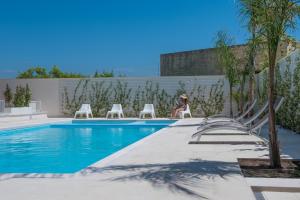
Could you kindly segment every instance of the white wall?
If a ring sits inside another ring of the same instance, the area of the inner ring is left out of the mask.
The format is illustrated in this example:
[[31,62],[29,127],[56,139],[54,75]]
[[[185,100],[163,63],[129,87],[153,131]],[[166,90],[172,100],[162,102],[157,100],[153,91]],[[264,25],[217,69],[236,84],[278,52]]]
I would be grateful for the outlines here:
[[[300,59],[300,49],[298,49],[289,55],[281,59],[278,63],[280,67],[281,73],[282,75],[285,71],[287,66],[288,67],[290,68],[290,72],[293,74],[294,71],[298,62]],[[288,63],[288,60],[290,60],[290,63]]]
[[[297,50],[293,52],[289,55],[279,60],[278,63],[281,75],[283,75],[285,72],[287,67],[289,67],[289,69],[292,75],[293,75],[295,69],[298,62],[299,62],[300,58],[300,49],[297,49]],[[256,78],[257,83],[257,87],[260,87],[261,90],[263,87],[265,73],[268,71],[265,71],[265,70],[256,75],[258,76]],[[267,68],[266,70],[268,70]],[[292,77],[293,79],[293,76]]]
[[4,99],[3,93],[4,93],[6,86],[7,83],[13,91],[14,91],[17,85],[21,85],[24,86],[28,84],[32,92],[32,99],[34,100],[38,100],[42,101],[42,109],[48,112],[49,116],[56,116],[61,115],[59,105],[59,80],[57,79],[4,79],[0,79],[0,99]]
[[[32,91],[33,96],[33,100],[41,100],[42,102],[43,110],[47,111],[49,116],[62,116],[62,97],[65,87],[70,92],[74,91],[75,88],[80,79],[0,79],[0,99],[4,99],[3,94],[7,83],[14,90],[17,85],[24,85],[28,84]],[[140,86],[143,88],[147,80],[152,81],[155,85],[155,83],[159,83],[160,87],[166,90],[169,94],[174,95],[179,86],[177,82],[181,81],[187,85],[186,89],[191,89],[195,84],[209,87],[213,84],[217,83],[219,79],[220,80],[224,80],[224,76],[180,76],[178,77],[133,77],[99,78],[93,78],[89,79],[93,82],[100,81],[106,81],[108,85],[109,83],[116,84],[118,80],[127,82],[129,88],[132,88],[132,94],[134,95],[136,89]],[[227,80],[224,84],[224,96],[227,100],[228,90],[228,85]],[[226,100],[224,112],[228,113],[229,104]]]

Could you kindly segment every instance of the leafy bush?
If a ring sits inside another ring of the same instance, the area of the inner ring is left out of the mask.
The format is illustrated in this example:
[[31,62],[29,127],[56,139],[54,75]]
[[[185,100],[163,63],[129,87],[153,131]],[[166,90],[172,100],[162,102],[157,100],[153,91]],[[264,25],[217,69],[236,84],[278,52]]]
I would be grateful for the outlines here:
[[179,88],[176,93],[173,99],[178,98],[179,95],[185,93],[189,98],[189,104],[192,114],[196,116],[202,116],[206,117],[222,112],[222,111],[224,107],[224,94],[223,88],[224,84],[223,81],[218,81],[217,83],[212,85],[209,89],[209,91],[207,87],[199,85],[193,85],[191,90],[186,90],[186,86],[183,82],[179,82]]
[[132,108],[135,116],[138,116],[140,111],[142,110],[143,106],[142,100],[143,96],[143,92],[145,92],[141,90],[141,86],[138,86],[138,87],[133,97]]
[[277,123],[286,128],[288,128],[294,131],[299,133],[300,131],[300,104],[299,106],[300,98],[300,62],[298,59],[293,75],[292,74],[290,70],[290,66],[291,62],[288,60],[286,60],[287,65],[283,74],[279,73],[279,67],[277,67],[277,84],[276,86],[278,95],[285,97],[283,104],[277,114]]
[[223,87],[224,83],[219,81],[218,83],[213,85],[210,88],[208,97],[205,97],[205,90],[207,90],[205,87],[202,91],[202,95],[200,96],[199,103],[201,109],[204,115],[204,117],[207,117],[219,113],[223,110],[224,106],[224,101],[223,94],[224,92]]
[[7,83],[6,85],[6,89],[4,93],[5,100],[7,107],[13,106],[16,107],[28,107],[31,100],[32,94],[28,84],[24,87],[17,85],[16,88],[15,94],[13,94]]
[[159,90],[156,97],[157,98],[156,107],[157,116],[160,117],[168,117],[170,115],[171,109],[174,105],[174,97],[173,97],[166,92],[165,89],[161,89],[163,90]]
[[96,71],[93,77],[96,78],[101,78],[114,77],[114,72],[113,71],[109,72],[104,71],[101,73],[100,73],[97,71]]
[[64,91],[62,99],[63,99],[63,111],[65,115],[71,116],[78,110],[83,103],[89,103],[87,100],[87,96],[88,92],[87,88],[88,86],[89,80],[87,80],[81,79],[76,86],[74,90],[73,94],[71,98],[69,97],[69,93],[67,90],[67,88],[64,88]]
[[113,85],[109,84],[106,88],[105,85],[105,81],[100,81],[102,82],[98,82],[91,84],[91,90],[89,94],[89,101],[91,104],[94,116],[101,117],[105,116],[110,106],[110,98],[109,98],[111,95],[111,86]]
[[[296,60],[296,65],[295,69],[291,72],[291,60],[288,56],[285,61],[286,65],[284,67],[283,72],[280,71],[280,67],[278,64],[276,67],[276,95],[284,97],[284,101],[278,112],[276,114],[276,123],[280,125],[285,128],[292,130],[298,133],[300,132],[300,103],[299,105],[300,99],[300,59]],[[262,76],[262,83],[258,87],[258,92],[259,101],[261,104],[267,101],[268,96],[267,92],[268,84],[268,70],[264,70]]]
[[23,86],[18,86],[17,85],[16,90],[13,101],[13,105],[16,107],[22,107],[26,106],[26,101],[25,92],[26,92],[25,88],[21,87]]
[[131,102],[131,95],[132,89],[130,88],[128,88],[128,83],[126,82],[122,82],[119,80],[118,80],[116,85],[117,86],[113,87],[113,103],[121,104],[123,109],[124,110],[128,110]]
[[118,103],[122,104],[126,116],[138,116],[144,105],[148,103],[154,104],[157,114],[156,112],[157,117],[168,117],[176,99],[183,93],[187,94],[189,97],[189,103],[192,113],[196,115],[202,110],[205,116],[211,114],[215,114],[222,111],[224,106],[223,91],[223,82],[220,81],[211,87],[209,92],[209,96],[205,97],[206,88],[199,85],[194,85],[191,90],[187,90],[186,85],[182,82],[178,82],[179,86],[174,95],[170,95],[165,89],[161,89],[158,83],[154,83],[151,81],[146,81],[145,86],[139,86],[133,95],[132,93],[132,89],[128,87],[128,83],[126,82],[118,81],[114,87],[111,83],[101,82],[91,83],[87,80],[82,80],[77,83],[72,98],[65,87],[63,97],[63,109],[65,114],[69,115],[73,115],[76,110],[78,110],[82,103],[90,103],[95,116],[100,117],[104,116],[113,103]]
[[[50,70],[49,73],[46,68],[42,67],[32,67],[28,69],[23,72],[19,73],[17,76],[18,79],[28,79],[43,78],[41,79],[50,78],[81,78],[90,77],[88,76],[77,73],[71,73],[63,72],[58,66],[54,65]],[[95,78],[100,78],[100,77],[104,78],[109,77],[113,77],[115,73],[111,72],[107,72],[103,71],[102,73],[98,73],[98,71],[97,70],[93,76]]]
[[25,100],[25,106],[29,106],[29,104],[31,100],[32,94],[30,89],[27,83],[25,89],[25,95],[24,93],[25,97],[24,96]]
[[6,86],[6,90],[4,92],[5,102],[8,107],[10,106],[13,99],[13,94],[11,90],[11,89],[7,83]]

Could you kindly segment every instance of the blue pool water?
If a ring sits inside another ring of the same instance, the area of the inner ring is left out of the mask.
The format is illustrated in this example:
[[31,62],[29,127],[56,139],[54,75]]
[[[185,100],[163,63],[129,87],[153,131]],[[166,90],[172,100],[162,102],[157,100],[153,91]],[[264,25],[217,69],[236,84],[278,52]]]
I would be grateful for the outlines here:
[[171,120],[153,120],[145,121],[123,120],[111,120],[95,121],[77,120],[69,123],[53,124],[20,129],[0,131],[0,173],[73,173],[78,171],[139,140],[175,122]]

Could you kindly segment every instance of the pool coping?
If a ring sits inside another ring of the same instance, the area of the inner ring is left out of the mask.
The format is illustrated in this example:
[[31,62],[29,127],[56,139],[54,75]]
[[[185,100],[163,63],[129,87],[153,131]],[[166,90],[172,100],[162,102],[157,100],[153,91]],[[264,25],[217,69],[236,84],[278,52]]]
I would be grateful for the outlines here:
[[70,122],[73,120],[69,118],[64,119],[59,121],[47,122],[36,123],[27,125],[19,125],[12,127],[10,127],[0,128],[0,131],[8,131],[20,129],[25,129],[33,127],[33,128],[38,127],[40,127],[52,125],[55,123],[56,124],[68,122]]
[[110,163],[123,155],[127,154],[128,153],[136,148],[141,145],[145,143],[154,137],[156,137],[161,134],[167,129],[172,127],[172,125],[175,125],[179,121],[181,120],[177,120],[177,121],[155,132],[129,145],[102,159],[77,172],[74,174],[79,175],[85,175],[93,173],[93,169],[92,171],[91,168],[99,168],[107,166]]
[[[161,134],[163,134],[163,131],[177,124],[180,120],[181,119],[177,119],[174,123],[170,124],[163,128],[127,146],[101,159],[97,161],[78,171],[71,173],[0,173],[0,181],[17,178],[51,178],[55,179],[60,178],[66,178],[82,176],[86,175],[91,174],[93,173],[92,168],[99,168],[107,166],[110,163],[123,155],[124,155],[141,145],[152,138]],[[25,126],[17,127],[4,129],[0,129],[0,131],[11,130],[17,129],[28,128],[33,125],[27,125]],[[35,126],[41,126],[46,125],[44,126],[50,125],[57,122],[48,122],[50,123],[35,124]],[[65,121],[60,121],[61,123],[65,122],[72,121],[72,119],[69,119]],[[141,119],[139,120],[143,121],[145,120]],[[159,119],[153,119],[156,120],[161,120]],[[169,120],[171,119],[167,119],[165,120]],[[129,119],[124,119],[127,120]]]

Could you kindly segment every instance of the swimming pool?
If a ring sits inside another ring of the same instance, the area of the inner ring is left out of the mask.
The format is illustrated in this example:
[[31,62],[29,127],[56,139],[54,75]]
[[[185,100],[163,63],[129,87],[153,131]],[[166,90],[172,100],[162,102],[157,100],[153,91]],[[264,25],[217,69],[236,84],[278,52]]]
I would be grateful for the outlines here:
[[145,137],[167,126],[176,121],[170,120],[101,120],[74,120],[67,123],[51,124],[11,130],[6,130],[0,131],[0,173],[73,173],[85,168],[90,165]]

